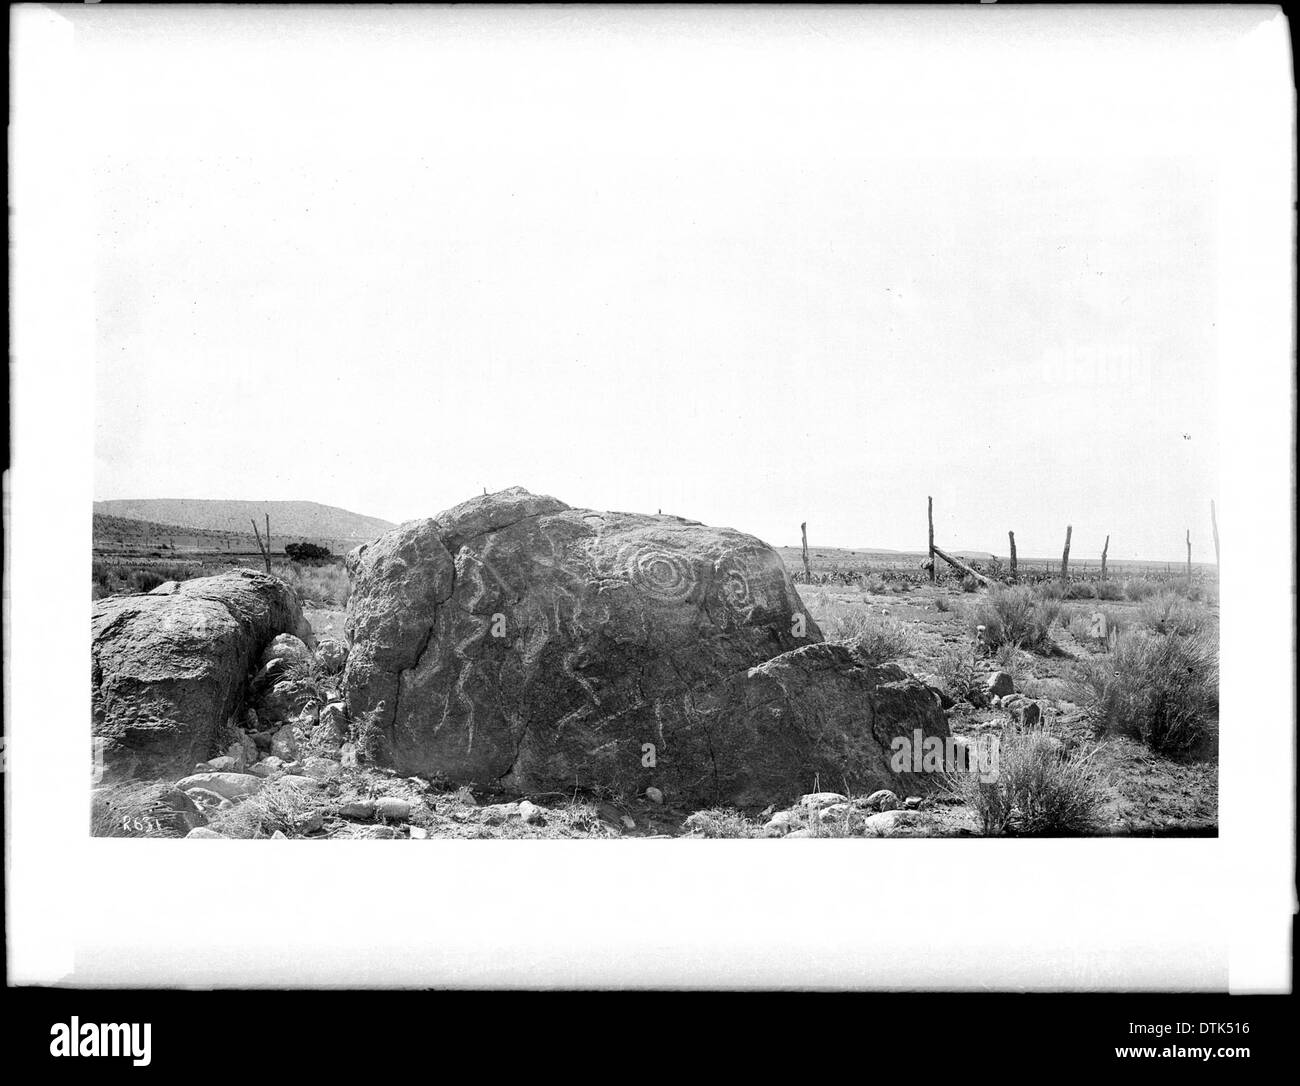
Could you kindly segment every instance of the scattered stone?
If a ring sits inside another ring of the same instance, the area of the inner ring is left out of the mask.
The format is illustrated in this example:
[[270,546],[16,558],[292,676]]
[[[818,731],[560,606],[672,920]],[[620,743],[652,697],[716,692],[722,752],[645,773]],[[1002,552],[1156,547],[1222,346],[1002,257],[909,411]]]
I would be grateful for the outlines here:
[[625,814],[621,816],[621,823],[624,828],[628,830],[636,829],[636,821],[630,816]]
[[803,825],[803,820],[798,811],[792,810],[784,810],[774,814],[769,821],[765,824],[764,829],[780,831],[788,831],[793,827]]
[[288,632],[275,637],[263,652],[261,659],[263,665],[273,660],[280,659],[290,664],[309,666],[312,660],[312,653],[305,641]]
[[224,772],[207,772],[190,775],[177,782],[176,787],[183,791],[189,791],[195,788],[200,788],[213,792],[226,799],[239,799],[256,793],[263,785],[263,780],[255,775]]
[[817,813],[819,818],[829,818],[833,819],[845,816],[853,809],[852,804],[846,802],[831,805],[820,809]]
[[271,834],[271,839],[287,840],[287,837],[281,830],[277,829]]
[[263,695],[257,706],[260,719],[277,724],[289,722],[300,716],[317,697],[314,688],[303,682],[281,680],[275,683],[269,692]]
[[537,823],[541,823],[544,817],[542,809],[538,806],[527,800],[523,800],[518,805],[518,813],[521,821],[527,824]]
[[1015,692],[1014,681],[1009,673],[1002,671],[997,671],[990,675],[986,681],[986,691],[991,696],[1005,696]]
[[410,839],[429,839],[429,831],[425,828],[417,826],[411,826],[409,829],[409,835]]
[[318,642],[316,654],[318,660],[328,674],[336,674],[342,671],[345,665],[347,657],[347,648],[343,643],[331,638],[323,638]]
[[1033,727],[1039,725],[1042,721],[1042,711],[1038,702],[1029,701],[1024,703],[1015,705],[1011,710],[1011,716],[1014,721],[1024,727]]
[[848,797],[838,793],[828,792],[819,792],[802,796],[799,802],[801,806],[811,809],[817,809],[835,804],[848,802]]
[[805,829],[796,829],[784,835],[785,839],[804,838],[809,838],[812,836],[809,830]]
[[520,814],[520,804],[516,802],[489,805],[479,808],[478,812],[481,818],[491,824],[500,824]]
[[[229,756],[219,756],[197,765],[194,770],[195,773],[243,773],[242,757],[238,758]],[[239,748],[242,756],[242,747]]]
[[910,823],[916,816],[916,812],[905,810],[892,810],[870,816],[864,820],[864,831],[867,836],[885,836],[899,827]]
[[914,810],[920,807],[923,801],[920,797],[911,796],[913,797],[907,797],[904,801],[904,807],[910,810]]
[[341,804],[338,812],[340,816],[349,819],[368,820],[374,817],[375,805],[372,800],[353,800]]
[[304,773],[308,776],[323,781],[332,779],[341,775],[342,769],[338,762],[319,757],[308,757],[303,764]]
[[293,726],[286,724],[274,733],[271,742],[271,753],[286,762],[290,762],[296,759],[298,754],[298,741]]
[[875,811],[880,812],[898,809],[901,805],[898,797],[892,790],[882,789],[872,793],[863,801],[862,806]]
[[650,786],[645,791],[645,796],[651,802],[657,804],[662,804],[664,800],[663,792],[656,787]]
[[305,767],[303,762],[299,760],[295,760],[285,764],[283,770],[285,774],[295,776],[301,776],[305,774]]
[[375,812],[378,817],[385,819],[404,820],[409,817],[411,809],[410,801],[395,797],[383,797],[375,801]]
[[186,838],[213,839],[226,839],[224,835],[206,827],[197,827],[192,829],[186,834]]
[[340,702],[331,702],[324,705],[320,710],[317,726],[312,738],[320,745],[337,751],[344,742],[348,733],[349,723],[346,713],[346,706]]
[[323,815],[319,812],[313,812],[302,824],[300,828],[303,833],[315,833],[321,830],[323,826]]

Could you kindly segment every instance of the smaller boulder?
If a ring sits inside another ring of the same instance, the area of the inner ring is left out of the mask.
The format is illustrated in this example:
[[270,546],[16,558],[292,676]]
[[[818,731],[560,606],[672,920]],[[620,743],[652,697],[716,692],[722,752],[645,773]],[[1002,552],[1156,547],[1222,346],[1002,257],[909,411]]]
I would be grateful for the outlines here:
[[342,643],[334,639],[326,638],[318,642],[316,655],[317,659],[327,674],[337,674],[343,670],[347,660],[347,647]]
[[1042,723],[1042,710],[1038,702],[1027,701],[1013,705],[1010,712],[1013,721],[1024,727],[1035,727]]
[[240,799],[254,794],[260,790],[264,782],[257,775],[225,772],[208,772],[191,775],[177,782],[176,787],[187,792],[199,788],[215,793],[226,799]]
[[195,838],[202,839],[226,839],[224,835],[206,827],[197,827],[190,830],[186,835],[187,839]]
[[272,738],[270,749],[273,755],[285,761],[294,761],[297,757],[299,749],[296,733],[292,725],[286,724],[275,732]]
[[375,812],[378,817],[385,819],[404,820],[410,816],[411,806],[409,801],[395,797],[383,797],[375,801]]
[[288,664],[298,664],[309,667],[312,661],[312,652],[305,642],[292,634],[283,633],[276,636],[263,652],[261,659],[263,665],[278,659],[283,660]]
[[338,811],[340,817],[359,820],[368,820],[373,818],[375,813],[375,803],[370,800],[351,800],[340,805]]
[[645,791],[645,797],[651,802],[657,804],[661,804],[665,801],[662,791],[656,787],[650,786]]
[[985,686],[988,696],[1005,696],[1015,692],[1014,680],[1008,672],[998,671],[988,677]]
[[819,792],[802,796],[799,802],[801,806],[811,809],[816,809],[848,801],[848,797],[839,793],[827,792]]
[[870,794],[861,804],[864,808],[879,812],[894,810],[902,807],[899,799],[893,791],[885,789],[881,789]]
[[527,800],[522,800],[518,806],[518,813],[522,822],[526,824],[541,823],[544,819],[543,809]]

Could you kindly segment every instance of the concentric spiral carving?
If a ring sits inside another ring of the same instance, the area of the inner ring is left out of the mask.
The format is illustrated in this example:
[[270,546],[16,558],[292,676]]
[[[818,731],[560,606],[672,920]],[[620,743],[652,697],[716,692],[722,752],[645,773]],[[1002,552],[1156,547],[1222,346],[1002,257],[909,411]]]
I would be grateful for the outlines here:
[[622,557],[623,567],[632,583],[647,594],[664,602],[681,602],[689,596],[696,583],[696,577],[690,562],[678,554],[647,544],[628,548]]

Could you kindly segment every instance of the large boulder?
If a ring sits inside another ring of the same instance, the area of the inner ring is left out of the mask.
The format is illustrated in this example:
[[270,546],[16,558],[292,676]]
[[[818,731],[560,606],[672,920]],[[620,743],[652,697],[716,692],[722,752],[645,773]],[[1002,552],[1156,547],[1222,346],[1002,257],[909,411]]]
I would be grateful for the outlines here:
[[682,802],[762,802],[808,792],[817,774],[836,785],[893,787],[874,727],[888,734],[893,722],[948,734],[942,713],[924,686],[888,669],[867,667],[843,647],[825,646],[830,655],[798,655],[823,640],[775,551],[752,536],[675,517],[593,512],[516,488],[474,499],[436,517],[404,524],[347,556],[352,583],[346,626],[350,649],[343,684],[351,716],[370,737],[370,750],[401,773],[522,788],[604,786],[633,795],[655,785]]
[[241,710],[247,674],[267,644],[280,632],[311,636],[292,589],[274,577],[251,570],[236,570],[221,575],[182,582],[174,593],[107,597],[94,603],[92,622],[92,698],[93,734],[103,742],[105,781],[129,777],[180,777],[215,753],[223,737],[227,745],[238,734],[230,720]]

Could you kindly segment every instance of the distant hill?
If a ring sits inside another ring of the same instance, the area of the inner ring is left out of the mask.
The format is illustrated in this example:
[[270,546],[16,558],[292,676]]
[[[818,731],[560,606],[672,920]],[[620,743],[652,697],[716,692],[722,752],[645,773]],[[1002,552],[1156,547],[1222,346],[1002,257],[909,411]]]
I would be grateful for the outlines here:
[[357,543],[373,539],[395,526],[388,521],[313,502],[186,499],[127,499],[94,502],[95,514],[146,522],[163,529],[171,527],[190,533],[216,532],[252,536],[251,521],[255,519],[259,529],[263,528],[265,515],[269,514],[274,539],[327,539]]

